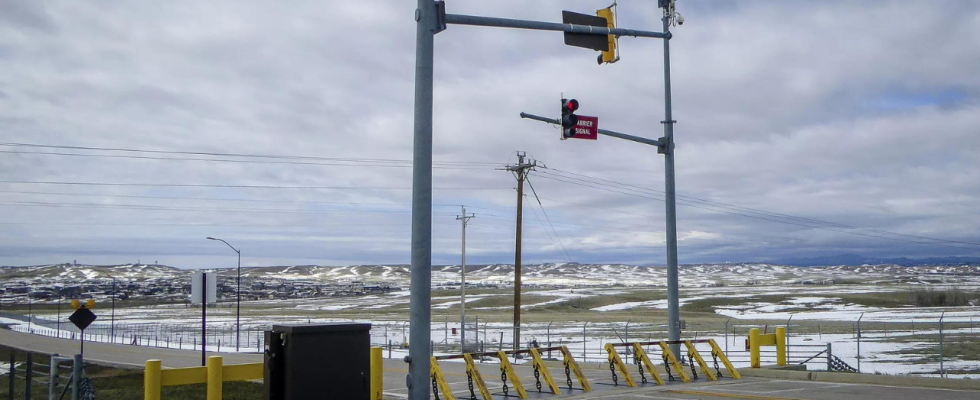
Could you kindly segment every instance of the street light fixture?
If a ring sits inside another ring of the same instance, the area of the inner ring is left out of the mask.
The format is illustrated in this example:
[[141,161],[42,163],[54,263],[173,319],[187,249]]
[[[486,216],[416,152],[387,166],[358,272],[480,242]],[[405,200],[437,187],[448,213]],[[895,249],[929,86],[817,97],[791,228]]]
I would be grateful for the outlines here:
[[[236,351],[238,351],[240,347],[240,316],[241,288],[241,252],[226,241],[222,239],[212,237],[208,237],[205,239],[220,241],[236,252],[238,256],[237,279],[237,300],[236,323]],[[205,294],[207,290],[205,287]]]

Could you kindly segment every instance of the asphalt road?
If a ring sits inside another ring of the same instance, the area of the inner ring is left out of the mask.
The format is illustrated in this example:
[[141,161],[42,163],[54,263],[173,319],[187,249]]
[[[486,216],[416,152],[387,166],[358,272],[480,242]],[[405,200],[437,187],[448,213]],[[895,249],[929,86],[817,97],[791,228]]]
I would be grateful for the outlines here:
[[[555,363],[549,369],[563,391],[562,397],[572,397],[577,399],[634,400],[744,399],[793,400],[868,399],[893,400],[917,400],[934,399],[955,400],[980,399],[980,391],[899,387],[878,385],[786,380],[747,377],[740,380],[725,378],[715,382],[698,381],[691,383],[669,382],[663,386],[649,384],[634,388],[613,385],[610,371],[602,365],[593,364],[583,365],[583,372],[592,384],[595,391],[587,393],[577,389],[568,390],[565,385],[565,374],[559,363]],[[201,356],[199,351],[181,350],[99,343],[85,343],[86,361],[141,370],[147,359],[160,359],[165,368],[200,366]],[[0,344],[40,353],[69,355],[78,352],[79,341],[46,337],[0,329]],[[384,378],[386,399],[407,399],[405,381],[407,366],[399,359],[385,360]],[[458,399],[469,398],[468,384],[463,363],[443,361],[440,365],[453,392]],[[477,365],[491,392],[498,399],[504,399],[498,364],[485,363]],[[531,399],[555,398],[553,394],[537,393],[532,368],[523,364],[514,367]],[[224,364],[253,363],[262,361],[262,354],[207,353],[225,357]],[[510,392],[513,397],[513,382],[509,382]],[[579,387],[573,376],[574,387]]]

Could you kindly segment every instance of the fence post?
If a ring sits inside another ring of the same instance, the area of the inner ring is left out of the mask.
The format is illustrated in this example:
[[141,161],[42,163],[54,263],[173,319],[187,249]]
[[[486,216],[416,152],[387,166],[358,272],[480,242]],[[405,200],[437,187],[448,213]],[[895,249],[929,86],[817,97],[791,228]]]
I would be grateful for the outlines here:
[[49,400],[55,400],[55,394],[57,385],[58,371],[58,354],[52,354],[50,357],[49,367],[48,382],[49,389],[48,392],[48,396]]
[[586,348],[587,350],[586,339],[586,330],[588,323],[587,321],[583,326],[583,363],[586,362],[587,358],[587,353]]
[[550,328],[553,323],[553,321],[549,321],[549,323],[547,327],[547,345],[549,349],[548,352],[548,357],[549,359],[553,356],[550,349],[552,346],[550,338]]
[[861,326],[860,324],[863,317],[864,313],[862,313],[857,321],[856,330],[857,328],[857,368],[859,374],[861,371]]
[[826,351],[827,357],[827,371],[829,372],[833,370],[832,365],[832,343],[828,342]]
[[939,349],[940,369],[940,373],[941,377],[945,377],[943,344],[944,334],[943,330],[944,326],[943,324],[944,320],[945,311],[943,311],[939,320]]
[[24,400],[30,400],[31,396],[31,390],[33,374],[33,354],[28,351],[26,361],[25,380],[26,384]]
[[161,394],[161,360],[149,360],[145,362],[144,377],[144,400],[160,400]]
[[71,384],[72,388],[72,400],[79,400],[79,395],[80,381],[82,377],[83,360],[81,354],[76,354],[73,358],[73,367]]
[[8,387],[9,389],[9,400],[14,400],[15,370],[15,362],[16,360],[14,352],[10,352],[9,383]]

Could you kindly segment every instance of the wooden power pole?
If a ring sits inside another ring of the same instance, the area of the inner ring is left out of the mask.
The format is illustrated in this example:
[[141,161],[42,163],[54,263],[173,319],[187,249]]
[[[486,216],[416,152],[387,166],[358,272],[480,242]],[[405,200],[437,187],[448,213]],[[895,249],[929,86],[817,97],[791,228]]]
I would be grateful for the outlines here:
[[507,165],[506,170],[514,173],[518,181],[517,192],[516,242],[515,252],[514,306],[513,339],[514,350],[521,347],[520,333],[521,319],[520,315],[521,297],[521,263],[522,241],[522,223],[523,219],[522,212],[524,183],[528,173],[533,170],[537,165],[536,159],[525,163],[526,154],[523,152],[518,152],[518,163],[514,165]]

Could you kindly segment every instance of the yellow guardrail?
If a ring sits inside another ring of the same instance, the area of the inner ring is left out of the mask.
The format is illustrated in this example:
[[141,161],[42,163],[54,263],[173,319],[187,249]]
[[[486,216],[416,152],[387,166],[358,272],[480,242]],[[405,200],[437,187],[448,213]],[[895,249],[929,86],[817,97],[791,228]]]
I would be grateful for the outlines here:
[[167,369],[162,369],[161,360],[149,360],[145,363],[144,378],[144,400],[160,400],[162,386],[170,386],[207,383],[207,400],[220,400],[222,396],[222,382],[239,381],[263,379],[263,363],[240,364],[224,366],[222,356],[213,356],[208,358],[207,367],[198,367]]
[[[161,360],[149,360],[145,362],[144,379],[144,400],[161,400],[162,387],[206,383],[207,400],[222,400],[222,382],[260,380],[264,378],[264,363],[256,363],[224,365],[222,356],[210,356],[205,367],[197,367],[166,369],[162,369]],[[371,350],[371,400],[382,400],[383,380],[383,371],[382,348],[374,346]]]
[[747,344],[750,349],[751,368],[761,368],[761,355],[760,346],[775,346],[777,349],[777,366],[786,366],[786,340],[784,327],[777,327],[775,333],[769,334],[760,334],[759,328],[752,328],[750,331]]

